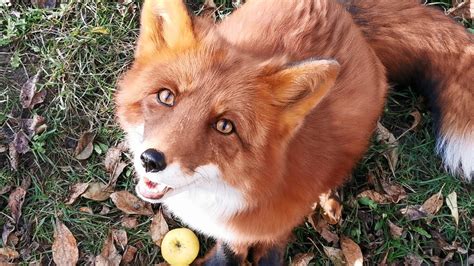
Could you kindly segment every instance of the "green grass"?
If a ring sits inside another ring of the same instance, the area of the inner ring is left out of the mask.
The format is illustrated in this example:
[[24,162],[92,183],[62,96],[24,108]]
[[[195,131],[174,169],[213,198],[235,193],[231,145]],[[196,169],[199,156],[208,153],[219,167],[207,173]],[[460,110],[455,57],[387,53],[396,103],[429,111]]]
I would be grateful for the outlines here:
[[[39,248],[21,257],[21,262],[26,263],[40,260],[47,265],[52,259],[51,247],[54,217],[60,217],[76,236],[81,254],[81,263],[85,263],[87,256],[98,254],[110,227],[121,228],[120,219],[123,215],[110,200],[101,203],[80,199],[70,207],[63,203],[70,185],[77,182],[98,181],[107,183],[108,179],[103,164],[106,149],[119,143],[123,138],[123,134],[118,127],[113,114],[113,95],[116,80],[132,60],[134,45],[138,30],[138,10],[128,9],[116,1],[99,1],[86,0],[65,2],[55,10],[34,9],[27,5],[19,5],[12,8],[0,7],[0,116],[0,124],[5,132],[16,129],[13,117],[29,117],[36,113],[46,118],[48,130],[32,140],[33,151],[22,157],[19,172],[10,171],[6,153],[0,153],[0,188],[7,185],[19,185],[24,177],[33,179],[25,200],[20,228],[30,235],[17,245],[17,250],[23,250],[33,242],[39,243]],[[346,186],[340,189],[341,199],[344,206],[343,223],[332,227],[332,231],[349,236],[360,245],[370,264],[378,264],[388,251],[387,262],[401,262],[410,254],[417,254],[430,264],[430,251],[439,252],[431,235],[431,231],[439,231],[448,242],[458,241],[465,249],[473,248],[469,225],[474,213],[474,199],[472,187],[447,174],[440,166],[440,159],[435,155],[431,116],[422,98],[410,88],[391,93],[384,115],[382,123],[397,136],[411,125],[412,119],[409,114],[418,109],[422,115],[420,126],[400,138],[400,158],[394,177],[382,153],[388,148],[375,141]],[[442,188],[445,196],[453,191],[457,192],[460,211],[460,223],[456,228],[446,204],[430,223],[423,221],[408,222],[399,212],[402,207],[422,203]],[[389,179],[405,187],[409,197],[397,204],[378,205],[374,208],[360,204],[354,197],[363,190],[371,187],[366,179],[369,172],[381,179]],[[306,222],[294,231],[294,239],[287,247],[288,259],[301,252],[314,252],[317,259],[312,261],[317,265],[325,265],[329,262],[321,247],[330,246]],[[161,262],[160,252],[148,235],[150,217],[140,217],[138,228],[128,229],[129,243],[139,248],[137,263]],[[38,88],[49,92],[45,103],[32,111],[22,110],[18,96],[22,84],[39,71],[41,76]],[[94,153],[84,164],[76,160],[66,142],[78,139],[80,132],[91,130],[97,134]],[[133,170],[129,165],[120,178],[116,188],[133,191]],[[388,219],[408,231],[402,239],[395,240],[390,237],[387,223]],[[0,196],[0,228],[4,225],[10,212],[6,207],[9,193]],[[219,16],[224,16],[232,10],[230,1],[215,1],[225,6],[220,9]],[[95,214],[91,215],[78,211],[83,205],[92,208]],[[466,256],[455,253],[453,261],[465,263]],[[103,205],[111,207],[111,212],[105,215],[98,215]],[[212,241],[202,238],[203,247],[202,254]],[[0,134],[0,144],[8,143],[9,139],[2,139]],[[199,3],[190,3],[198,11]],[[449,3],[437,5],[449,8]],[[469,21],[465,21],[467,27],[472,27]]]

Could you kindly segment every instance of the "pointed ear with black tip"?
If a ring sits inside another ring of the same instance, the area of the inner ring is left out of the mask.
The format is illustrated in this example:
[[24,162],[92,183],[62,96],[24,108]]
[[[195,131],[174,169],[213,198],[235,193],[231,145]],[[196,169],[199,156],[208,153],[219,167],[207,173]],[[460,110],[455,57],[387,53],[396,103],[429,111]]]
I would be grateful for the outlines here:
[[330,89],[334,85],[340,70],[340,66],[336,60],[309,60],[290,65],[271,76],[274,86],[274,104],[282,109],[280,122],[281,128],[285,134],[291,134],[297,130],[304,120],[307,115],[315,108],[326,95]]
[[145,0],[142,8],[140,32],[135,53],[135,58],[142,61],[148,61],[153,60],[157,54],[164,50],[179,51],[193,46],[196,42],[195,36],[193,30],[192,20],[185,5],[182,0]]

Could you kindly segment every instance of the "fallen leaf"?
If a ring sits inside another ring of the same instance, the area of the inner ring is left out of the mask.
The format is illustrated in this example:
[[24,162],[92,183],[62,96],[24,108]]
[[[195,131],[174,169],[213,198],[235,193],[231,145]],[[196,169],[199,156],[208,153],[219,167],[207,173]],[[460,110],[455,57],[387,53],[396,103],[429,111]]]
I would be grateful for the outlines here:
[[41,133],[46,130],[47,127],[45,123],[46,121],[44,117],[39,115],[35,114],[32,119],[21,119],[21,127],[28,137],[33,137],[33,136]]
[[41,8],[41,9],[45,8],[50,9],[54,8],[56,5],[56,0],[31,0],[31,3],[37,8]]
[[363,198],[365,197],[370,199],[376,203],[380,204],[384,204],[388,203],[388,201],[387,197],[373,190],[366,190],[357,195],[357,198]]
[[400,227],[396,225],[390,221],[388,221],[389,228],[391,236],[396,239],[400,238],[403,233],[403,229]]
[[39,78],[39,71],[37,74],[27,80],[23,85],[20,92],[20,101],[23,108],[28,109],[31,107],[32,100],[34,96],[36,87],[36,83],[38,82]]
[[18,222],[21,216],[22,211],[21,210],[23,203],[25,199],[26,191],[22,187],[18,187],[10,194],[8,202],[8,206],[11,212],[11,216],[12,216],[15,223],[16,224],[18,224]]
[[397,203],[401,200],[406,198],[407,194],[404,188],[401,186],[397,184],[391,183],[381,180],[381,184],[383,189],[387,194],[386,198],[388,196],[393,203]]
[[376,139],[383,144],[387,145],[389,147],[384,151],[383,155],[387,158],[392,173],[394,173],[398,163],[399,154],[398,151],[398,147],[399,145],[397,140],[392,133],[379,122],[377,124],[376,135]]
[[15,132],[15,136],[13,142],[14,147],[19,154],[25,154],[30,151],[30,149],[28,143],[29,141],[27,136],[22,130],[16,133]]
[[346,265],[345,259],[344,258],[344,254],[342,250],[340,249],[329,247],[323,246],[324,253],[325,253],[333,264],[335,266],[341,266]]
[[21,185],[20,183],[20,187],[24,189],[26,191],[27,191],[31,184],[31,178],[29,176],[25,176],[22,180]]
[[3,247],[5,248],[0,248],[0,262],[4,261],[13,260],[19,257],[19,253],[15,250],[13,248],[7,247]]
[[13,142],[12,142],[10,143],[9,144],[9,157],[11,168],[15,171],[19,170],[18,169],[19,159],[19,154],[17,151]]
[[342,251],[344,255],[345,260],[347,263],[347,265],[363,265],[363,256],[360,248],[358,244],[357,244],[351,239],[347,237],[343,236],[341,236],[341,238],[340,242]]
[[308,220],[318,234],[320,234],[327,242],[332,243],[330,242],[336,243],[339,241],[339,237],[334,232],[330,231],[328,222],[324,219],[318,219],[318,218],[314,216],[318,214],[316,213],[313,215],[308,216]]
[[4,246],[9,245],[11,241],[9,240],[10,238],[11,233],[15,230],[15,226],[13,222],[10,220],[9,220],[3,225],[2,236],[2,241],[4,245]]
[[342,206],[340,202],[336,196],[332,191],[327,191],[329,192],[323,193],[319,196],[319,205],[320,205],[323,212],[322,214],[324,219],[330,224],[334,225],[338,223],[341,219],[342,213]]
[[54,229],[54,241],[52,247],[53,260],[58,266],[65,265],[76,265],[79,256],[79,252],[77,247],[77,243],[75,238],[68,228],[58,219],[56,219],[56,223]]
[[105,215],[109,213],[110,212],[110,208],[104,205],[99,213],[101,215]]
[[93,141],[95,137],[95,134],[91,132],[84,132],[79,139],[77,145],[75,149],[75,155],[76,159],[80,160],[84,160],[90,157],[93,151]]
[[457,227],[459,223],[459,217],[457,199],[457,195],[455,191],[454,191],[448,195],[446,199],[446,203],[450,210],[451,210],[451,214],[455,221]]
[[6,145],[0,144],[0,153],[3,153],[7,151],[8,149],[8,147]]
[[128,239],[127,234],[125,230],[119,229],[112,229],[112,233],[114,241],[119,245],[122,250],[125,250],[126,245],[127,247]]
[[119,191],[111,194],[110,197],[114,203],[117,207],[119,209],[125,213],[128,214],[151,215],[154,215],[150,205],[141,200],[127,191]]
[[400,211],[409,221],[413,221],[421,219],[427,217],[427,214],[423,211],[419,210],[421,209],[421,206],[417,205],[413,206],[407,206],[407,207],[400,210]]
[[66,205],[70,205],[74,203],[76,199],[84,193],[88,189],[89,185],[89,183],[77,183],[70,187],[68,192],[69,196],[66,200],[65,203]]
[[468,265],[474,264],[474,254],[473,254],[469,256],[468,259]]
[[86,213],[93,214],[93,212],[91,208],[89,207],[81,207],[80,206],[79,211]]
[[137,218],[136,217],[126,216],[122,218],[121,224],[123,227],[131,229],[136,227],[138,224]]
[[114,171],[110,173],[111,177],[109,181],[107,186],[113,188],[114,188],[119,177],[127,165],[127,164],[123,162],[119,162]]
[[103,245],[103,247],[100,255],[96,256],[95,261],[95,265],[98,266],[106,266],[119,265],[121,260],[121,257],[114,245],[113,235],[112,232],[109,232],[108,236]]
[[31,101],[30,105],[30,109],[34,108],[37,105],[43,103],[45,98],[46,98],[47,92],[46,90],[42,90],[40,91],[35,93]]
[[122,263],[125,264],[130,264],[133,260],[138,249],[136,247],[132,246],[127,246],[123,255],[122,259]]
[[310,261],[314,258],[315,255],[310,253],[302,253],[295,255],[292,261],[291,266],[305,266],[309,265]]
[[9,192],[11,192],[9,191],[13,188],[12,187],[11,185],[6,185],[7,186],[3,186],[1,189],[0,187],[0,196]]
[[93,183],[89,183],[89,185],[87,189],[81,196],[84,198],[90,199],[96,201],[103,201],[108,199],[112,193],[112,191],[108,190],[106,185],[102,183],[96,182],[91,182]]
[[413,254],[409,254],[411,255],[406,256],[404,261],[405,265],[410,266],[420,266],[422,264],[423,260],[418,256]]
[[443,204],[443,196],[440,191],[432,196],[427,200],[424,202],[420,209],[420,211],[422,211],[426,213],[426,214],[435,215],[441,208]]
[[163,239],[166,233],[168,233],[169,229],[168,225],[160,209],[154,216],[152,220],[152,222],[150,226],[150,234],[153,241],[156,245],[160,247]]
[[411,113],[410,112],[410,116],[412,116],[414,120],[409,128],[402,133],[397,139],[401,139],[403,136],[417,127],[421,121],[422,115],[421,117],[421,113],[417,110],[416,110]]

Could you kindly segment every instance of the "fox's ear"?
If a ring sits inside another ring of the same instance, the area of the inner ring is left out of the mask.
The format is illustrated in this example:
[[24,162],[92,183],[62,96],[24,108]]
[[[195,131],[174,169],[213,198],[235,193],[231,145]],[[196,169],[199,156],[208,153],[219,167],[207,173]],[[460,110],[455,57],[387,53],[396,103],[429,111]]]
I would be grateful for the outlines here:
[[336,60],[309,60],[291,65],[276,73],[271,77],[274,84],[274,90],[273,92],[275,105],[282,108],[282,116],[280,120],[281,129],[288,133],[292,133],[300,125],[311,110],[322,100],[329,90],[334,84],[339,73],[340,66]]
[[176,51],[188,48],[196,42],[193,30],[192,20],[185,5],[182,0],[145,0],[142,8],[140,32],[135,53],[135,58],[147,61],[152,59],[158,53],[164,49],[168,49]]

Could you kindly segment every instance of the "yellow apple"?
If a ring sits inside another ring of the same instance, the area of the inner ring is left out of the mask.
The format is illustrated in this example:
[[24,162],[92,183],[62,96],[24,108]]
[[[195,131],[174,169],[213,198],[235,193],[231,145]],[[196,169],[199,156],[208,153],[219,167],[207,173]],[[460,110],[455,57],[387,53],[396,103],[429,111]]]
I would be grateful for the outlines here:
[[194,260],[197,256],[199,251],[199,242],[197,236],[190,229],[184,228],[178,228],[170,231],[165,235],[162,241],[161,246],[161,252],[163,257],[170,265],[175,266],[179,266],[190,265]]

